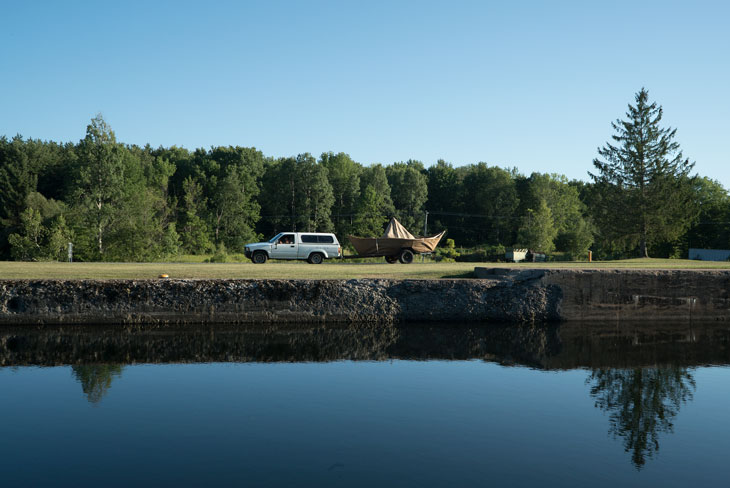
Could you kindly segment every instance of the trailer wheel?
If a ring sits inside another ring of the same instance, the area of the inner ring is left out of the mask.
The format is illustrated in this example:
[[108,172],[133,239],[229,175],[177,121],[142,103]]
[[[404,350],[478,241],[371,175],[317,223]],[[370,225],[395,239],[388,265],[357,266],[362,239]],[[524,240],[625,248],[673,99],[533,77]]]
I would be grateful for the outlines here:
[[397,263],[399,259],[398,256],[385,256],[385,259],[388,264],[393,264]]
[[411,264],[414,258],[414,255],[412,251],[408,249],[404,249],[400,254],[399,261],[404,264]]

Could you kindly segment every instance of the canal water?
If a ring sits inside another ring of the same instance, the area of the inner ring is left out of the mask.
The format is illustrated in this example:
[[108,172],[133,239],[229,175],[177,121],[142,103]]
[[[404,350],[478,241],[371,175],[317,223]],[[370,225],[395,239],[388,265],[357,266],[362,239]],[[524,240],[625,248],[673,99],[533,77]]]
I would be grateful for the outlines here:
[[266,327],[3,327],[0,336],[0,486],[18,486],[464,486],[725,486],[730,478],[730,325],[718,324],[595,324],[554,326],[459,326],[438,324],[379,327],[363,325],[335,327],[289,326],[285,329]]

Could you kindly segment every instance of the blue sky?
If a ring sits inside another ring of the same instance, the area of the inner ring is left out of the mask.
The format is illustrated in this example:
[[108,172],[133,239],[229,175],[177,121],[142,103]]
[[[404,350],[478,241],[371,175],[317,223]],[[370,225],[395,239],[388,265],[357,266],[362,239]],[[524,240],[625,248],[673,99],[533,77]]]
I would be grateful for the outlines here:
[[665,124],[677,128],[677,140],[700,174],[714,178],[730,188],[730,156],[726,145],[730,135],[730,2],[526,2],[312,2],[203,2],[199,1],[141,2],[3,2],[0,19],[3,61],[0,73],[0,134],[75,142],[82,138],[89,120],[100,111],[122,142],[193,148],[220,145],[254,146],[271,156],[288,156],[303,152],[344,151],[363,164],[419,159],[429,166],[441,157],[457,166],[481,161],[500,166],[516,166],[522,173],[555,172],[586,180],[597,148],[611,139],[611,121],[623,116],[634,95],[643,85],[665,110]]

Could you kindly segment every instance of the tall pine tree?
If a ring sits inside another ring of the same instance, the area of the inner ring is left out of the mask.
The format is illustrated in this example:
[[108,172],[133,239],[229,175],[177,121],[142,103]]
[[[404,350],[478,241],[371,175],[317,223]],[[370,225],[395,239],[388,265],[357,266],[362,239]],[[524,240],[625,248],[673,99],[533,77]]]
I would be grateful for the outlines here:
[[616,133],[612,137],[615,143],[608,143],[597,151],[601,157],[593,160],[598,174],[588,173],[599,188],[600,197],[596,211],[596,219],[604,239],[630,248],[638,245],[641,257],[649,257],[648,247],[658,242],[675,240],[685,232],[696,216],[692,195],[692,179],[689,174],[694,164],[684,157],[678,143],[674,140],[676,129],[661,127],[662,107],[650,102],[648,92],[643,87],[635,96],[635,105],[629,105],[625,120],[617,120],[611,124]]

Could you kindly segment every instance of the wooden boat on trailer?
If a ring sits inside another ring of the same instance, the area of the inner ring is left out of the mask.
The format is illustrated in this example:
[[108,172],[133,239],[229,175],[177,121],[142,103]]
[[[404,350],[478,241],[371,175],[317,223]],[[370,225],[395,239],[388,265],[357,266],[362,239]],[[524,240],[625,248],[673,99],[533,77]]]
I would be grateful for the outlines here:
[[382,237],[369,238],[350,236],[348,238],[357,252],[359,257],[385,257],[386,261],[392,264],[398,262],[408,264],[413,261],[414,255],[433,252],[444,235],[445,231],[431,237],[418,237],[414,236],[394,218],[391,219]]

